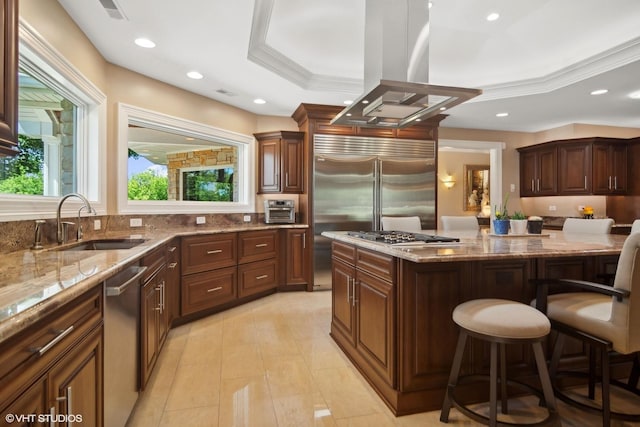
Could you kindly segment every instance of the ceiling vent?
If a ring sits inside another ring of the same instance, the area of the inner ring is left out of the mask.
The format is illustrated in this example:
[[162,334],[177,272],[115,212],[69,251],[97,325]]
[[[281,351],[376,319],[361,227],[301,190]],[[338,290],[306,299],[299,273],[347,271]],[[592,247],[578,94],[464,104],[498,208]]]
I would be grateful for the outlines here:
[[99,0],[105,10],[110,17],[114,19],[123,20],[128,20],[127,16],[122,12],[122,8],[117,4],[116,0]]
[[366,0],[365,12],[364,95],[340,112],[331,122],[332,124],[353,125],[369,127],[403,128],[439,114],[443,111],[477,96],[483,92],[479,89],[474,89],[432,85],[428,84],[429,46],[429,15],[428,2],[424,0]]

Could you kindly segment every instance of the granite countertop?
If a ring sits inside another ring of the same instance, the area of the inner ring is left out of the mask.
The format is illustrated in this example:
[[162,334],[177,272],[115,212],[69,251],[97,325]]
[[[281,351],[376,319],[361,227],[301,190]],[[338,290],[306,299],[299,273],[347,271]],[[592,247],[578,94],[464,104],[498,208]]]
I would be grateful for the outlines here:
[[172,230],[152,231],[134,234],[110,233],[93,238],[127,238],[146,239],[143,243],[131,249],[81,251],[60,251],[57,245],[37,251],[26,250],[2,254],[2,261],[0,265],[0,342],[24,329],[56,308],[87,291],[123,269],[132,262],[136,262],[155,248],[179,236],[214,234],[243,231],[289,228],[308,228],[308,225],[294,224],[285,225],[244,225],[227,227],[220,229],[197,227],[187,228],[183,227]]
[[626,236],[609,234],[601,235],[575,234],[552,230],[543,230],[541,235],[512,236],[514,235],[499,236],[490,234],[488,229],[483,229],[477,232],[446,232],[439,230],[423,230],[423,234],[435,234],[444,236],[461,238],[459,243],[435,243],[401,247],[349,236],[346,231],[323,232],[322,235],[326,237],[414,262],[422,263],[429,262],[443,262],[519,258],[531,258],[594,255],[616,255],[620,253]]

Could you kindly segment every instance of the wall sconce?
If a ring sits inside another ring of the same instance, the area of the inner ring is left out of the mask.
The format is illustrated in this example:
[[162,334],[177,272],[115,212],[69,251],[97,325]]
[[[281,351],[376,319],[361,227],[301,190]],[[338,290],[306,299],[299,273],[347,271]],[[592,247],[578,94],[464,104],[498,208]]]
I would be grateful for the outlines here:
[[446,175],[445,177],[441,179],[441,180],[443,184],[447,189],[451,189],[455,184],[456,182],[452,175]]

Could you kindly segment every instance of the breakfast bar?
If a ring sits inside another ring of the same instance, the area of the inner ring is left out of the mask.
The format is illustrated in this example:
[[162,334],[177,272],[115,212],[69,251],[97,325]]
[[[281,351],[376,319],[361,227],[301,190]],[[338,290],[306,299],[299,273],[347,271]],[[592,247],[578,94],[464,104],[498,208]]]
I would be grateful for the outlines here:
[[[479,298],[503,298],[529,304],[535,297],[535,289],[529,280],[535,278],[568,278],[596,281],[600,275],[613,273],[626,236],[573,234],[544,230],[541,235],[503,236],[492,235],[487,229],[476,232],[437,232],[430,235],[457,240],[435,239],[431,242],[410,241],[390,243],[343,231],[323,232],[323,236],[332,239],[332,282],[333,290],[331,336],[394,413],[400,415],[439,409],[442,403],[459,331],[451,319],[452,310],[462,302]],[[536,386],[536,372],[533,357],[528,348],[515,345],[508,348],[507,355],[509,376]],[[489,368],[489,345],[472,339],[462,368],[464,372],[487,373]],[[576,341],[566,345],[562,362],[578,367],[586,363],[585,349]],[[472,402],[487,400],[480,390],[469,387],[460,391],[460,395]],[[549,355],[552,346],[545,345]]]

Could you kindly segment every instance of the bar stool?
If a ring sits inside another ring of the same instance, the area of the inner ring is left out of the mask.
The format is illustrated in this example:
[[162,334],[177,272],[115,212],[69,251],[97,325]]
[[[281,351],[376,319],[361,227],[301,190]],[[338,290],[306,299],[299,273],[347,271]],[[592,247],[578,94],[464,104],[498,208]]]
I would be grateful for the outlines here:
[[[527,390],[542,399],[548,411],[548,416],[544,420],[527,425],[561,425],[541,343],[550,331],[550,322],[544,314],[534,308],[519,302],[500,299],[477,299],[460,304],[453,311],[453,321],[460,327],[460,332],[440,418],[440,422],[448,422],[451,406],[455,406],[462,414],[476,421],[491,426],[514,424],[501,422],[497,420],[498,346],[500,347],[500,385],[501,409],[504,414],[508,413],[507,400],[507,384]],[[459,376],[466,341],[468,336],[489,342],[491,347],[490,356],[490,369],[489,418],[460,403],[454,394],[458,383],[487,378],[486,376],[472,375]],[[526,344],[531,342],[543,393],[525,384],[506,379],[505,344]]]

